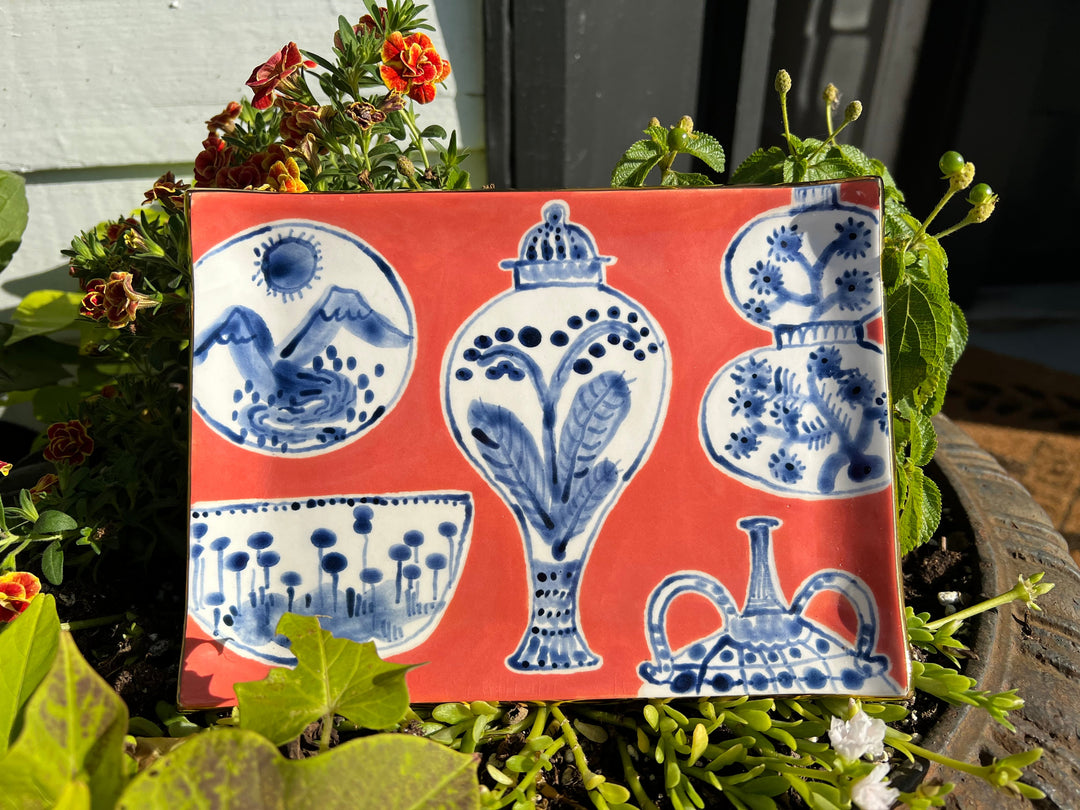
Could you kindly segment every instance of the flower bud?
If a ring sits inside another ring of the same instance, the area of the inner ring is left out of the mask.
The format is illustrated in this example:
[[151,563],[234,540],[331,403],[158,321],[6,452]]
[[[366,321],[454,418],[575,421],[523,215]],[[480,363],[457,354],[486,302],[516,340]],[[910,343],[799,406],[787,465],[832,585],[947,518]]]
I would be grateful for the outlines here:
[[658,118],[654,116],[655,117],[651,117],[648,123],[648,127],[660,127],[661,124]]
[[415,167],[411,160],[406,155],[399,155],[397,158],[397,167],[400,172],[407,177],[412,178],[415,176],[416,172]]
[[791,90],[792,82],[789,73],[784,69],[780,69],[775,76],[774,87],[777,93],[785,94]]
[[835,109],[839,103],[840,95],[838,88],[833,83],[828,83],[825,88],[822,96],[823,100],[829,104],[829,106]]
[[967,162],[961,170],[955,174],[951,175],[949,178],[950,191],[955,192],[968,188],[974,179],[975,171],[975,167],[973,163]]
[[677,128],[682,130],[688,134],[692,133],[694,127],[692,118],[687,115],[683,115],[675,126]]
[[857,100],[854,100],[849,103],[845,109],[845,115],[844,113],[845,122],[853,122],[861,116],[862,112],[862,106],[861,102]]
[[[968,215],[968,219],[972,222],[979,223],[983,222],[991,216],[999,199],[997,195],[996,194],[972,208]],[[1039,609],[1034,603],[1030,603],[1032,608]]]

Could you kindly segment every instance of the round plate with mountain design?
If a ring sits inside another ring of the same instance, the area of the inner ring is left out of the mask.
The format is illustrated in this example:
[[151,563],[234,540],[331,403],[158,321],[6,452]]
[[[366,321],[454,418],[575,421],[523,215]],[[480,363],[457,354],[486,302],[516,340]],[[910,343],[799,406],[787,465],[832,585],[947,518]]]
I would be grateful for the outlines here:
[[358,438],[391,410],[404,390],[412,370],[416,343],[415,316],[408,292],[392,267],[375,251],[352,233],[316,221],[278,221],[243,232],[212,248],[193,267],[199,296],[194,309],[193,398],[195,409],[217,434],[247,449],[264,454],[302,456],[331,451]]

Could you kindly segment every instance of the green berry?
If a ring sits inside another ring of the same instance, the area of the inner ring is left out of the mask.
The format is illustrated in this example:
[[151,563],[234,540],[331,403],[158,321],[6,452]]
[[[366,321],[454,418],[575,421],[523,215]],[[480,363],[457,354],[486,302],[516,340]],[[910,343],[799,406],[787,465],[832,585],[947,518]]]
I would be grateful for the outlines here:
[[680,151],[684,149],[688,141],[689,137],[688,133],[683,129],[678,127],[669,130],[667,137],[667,146],[670,151]]
[[969,203],[976,206],[984,203],[990,199],[993,195],[993,191],[989,185],[985,183],[981,183],[974,186],[970,191],[967,198]]
[[945,176],[951,176],[960,172],[963,168],[965,164],[964,158],[960,153],[951,150],[944,153],[939,160],[939,168]]

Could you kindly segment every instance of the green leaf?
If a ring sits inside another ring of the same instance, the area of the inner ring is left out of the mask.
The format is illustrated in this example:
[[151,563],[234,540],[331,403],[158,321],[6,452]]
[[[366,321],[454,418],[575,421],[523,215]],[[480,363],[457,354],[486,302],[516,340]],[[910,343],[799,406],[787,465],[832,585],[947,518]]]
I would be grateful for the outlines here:
[[43,574],[51,584],[58,586],[63,583],[64,567],[64,552],[59,540],[55,540],[46,547],[42,555],[41,564]]
[[17,307],[13,316],[14,329],[7,342],[8,347],[31,336],[45,334],[67,328],[76,322],[82,297],[79,293],[50,290],[39,290],[30,293],[24,297]]
[[909,456],[913,464],[922,467],[930,462],[936,450],[938,441],[932,420],[921,411],[911,410],[911,417],[909,438],[910,442],[910,451]]
[[447,136],[445,129],[437,124],[433,124],[426,127],[421,133],[421,138],[436,139],[445,139]]
[[45,676],[52,664],[58,648],[60,627],[52,595],[43,594],[33,600],[24,612],[0,634],[0,677],[0,757],[5,753],[22,726],[22,711],[30,696]]
[[41,513],[34,524],[33,532],[38,535],[58,534],[64,531],[74,530],[78,528],[77,522],[65,513],[54,510],[48,510]]
[[411,666],[383,662],[377,655],[374,644],[334,638],[331,633],[322,630],[316,617],[285,614],[278,623],[277,632],[289,638],[298,663],[294,669],[280,668],[272,670],[264,681],[235,684],[242,726],[262,734],[278,746],[294,740],[309,724],[338,713],[359,726],[374,729],[388,728],[400,720],[408,709],[408,694],[404,676]]
[[128,718],[125,704],[108,684],[98,676],[82,657],[69,633],[60,633],[58,651],[48,672],[26,705],[23,730],[0,762],[0,806],[21,809],[55,806],[61,798],[79,792],[71,783],[88,782],[93,807],[112,808],[124,785],[123,744]]
[[669,170],[663,179],[661,185],[673,187],[705,187],[717,185],[707,176],[699,173],[686,173]]
[[938,374],[947,346],[947,337],[943,326],[950,321],[948,293],[935,286],[913,282],[901,285],[897,290],[887,296],[886,325],[891,392],[895,402],[912,393],[929,378]]
[[317,757],[296,761],[287,760],[267,741],[251,731],[224,729],[196,736],[140,773],[122,794],[116,810],[140,810],[151,807],[168,807],[174,810],[205,810],[230,807],[256,807],[267,810],[301,807],[347,807],[366,810],[475,810],[480,806],[475,760],[431,741],[408,735],[382,734],[351,741]]
[[877,167],[885,168],[880,162],[871,160],[863,151],[852,145],[840,143],[834,146],[830,151],[830,157],[838,153],[849,169],[858,174],[854,176],[880,176]]
[[703,161],[709,168],[718,173],[724,171],[725,161],[724,150],[719,142],[714,138],[704,133],[692,133],[685,145],[680,151],[687,153]]
[[624,153],[616,165],[612,173],[611,183],[612,187],[635,186],[642,186],[648,174],[659,162],[665,154],[665,148],[650,140],[641,140],[632,144]]
[[25,180],[20,176],[0,169],[0,273],[8,265],[19,246],[28,221],[28,206],[25,190]]
[[900,538],[901,554],[906,554],[931,539],[941,520],[941,494],[936,484],[917,467],[909,465],[907,486],[901,506],[898,530]]
[[14,331],[10,324],[0,323],[0,393],[31,390],[63,380],[70,375],[63,363],[75,364],[79,361],[78,348],[73,345],[64,344],[44,336],[30,337],[11,347],[5,345]]
[[787,154],[779,147],[771,147],[767,150],[758,149],[744,160],[735,171],[730,180],[731,184],[774,184],[784,182],[783,167],[787,160]]

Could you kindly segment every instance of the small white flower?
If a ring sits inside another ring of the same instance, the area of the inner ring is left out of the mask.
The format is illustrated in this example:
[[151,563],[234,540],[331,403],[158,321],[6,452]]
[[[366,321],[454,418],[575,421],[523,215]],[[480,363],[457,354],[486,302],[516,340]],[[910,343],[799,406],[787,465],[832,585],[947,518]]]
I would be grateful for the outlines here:
[[868,754],[872,759],[881,756],[884,752],[883,742],[886,726],[882,720],[869,717],[860,707],[848,722],[835,717],[831,719],[829,736],[833,749],[844,759],[853,762]]
[[888,765],[884,763],[876,764],[869,774],[853,784],[851,790],[851,797],[856,806],[862,810],[889,810],[898,797],[901,791],[890,786],[887,779],[889,770]]

